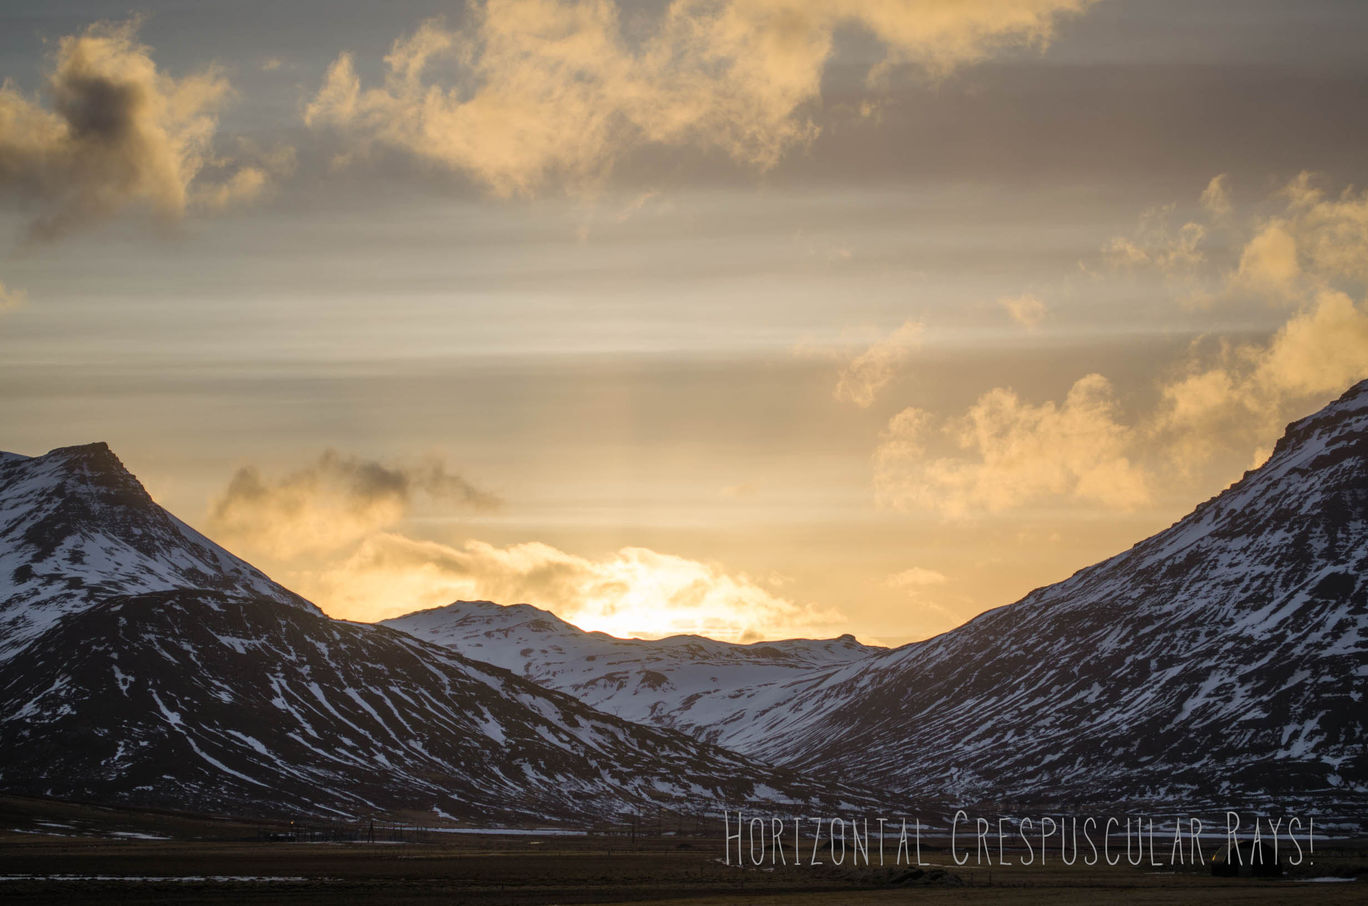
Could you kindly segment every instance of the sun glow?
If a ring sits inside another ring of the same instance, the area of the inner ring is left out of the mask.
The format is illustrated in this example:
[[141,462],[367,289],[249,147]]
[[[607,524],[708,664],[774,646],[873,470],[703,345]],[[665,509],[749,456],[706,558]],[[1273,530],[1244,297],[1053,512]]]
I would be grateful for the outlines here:
[[475,540],[456,546],[412,539],[396,533],[378,533],[366,538],[339,567],[282,572],[280,577],[334,616],[366,620],[386,618],[459,600],[489,600],[501,603],[527,603],[547,609],[582,629],[623,637],[654,638],[682,634],[696,634],[729,641],[748,642],[766,639],[839,635],[844,615],[791,602],[744,573],[727,573],[719,566],[638,547],[624,548],[602,559],[581,557],[539,542],[499,547]]

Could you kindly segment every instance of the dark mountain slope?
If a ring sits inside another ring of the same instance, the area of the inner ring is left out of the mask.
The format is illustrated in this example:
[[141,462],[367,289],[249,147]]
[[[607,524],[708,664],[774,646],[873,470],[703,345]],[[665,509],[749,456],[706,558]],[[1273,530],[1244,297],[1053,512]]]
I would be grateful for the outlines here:
[[236,814],[359,814],[403,811],[489,822],[589,818],[645,806],[694,811],[736,804],[828,808],[840,805],[841,792],[671,731],[637,725],[483,663],[386,628],[333,620],[161,510],[102,443],[33,457],[0,454],[0,561],[11,584],[0,590],[0,732],[0,791]]
[[1297,807],[1368,819],[1368,384],[1364,381],[1322,411],[1290,426],[1268,462],[1164,532],[1113,558],[927,642],[909,645],[826,676],[800,697],[806,716],[750,751],[788,764],[908,790],[938,791],[959,798],[1113,803],[1132,800]]
[[10,656],[65,614],[81,611],[110,596],[189,587],[263,596],[287,605],[316,611],[312,604],[276,584],[252,566],[227,552],[155,504],[145,490],[103,443],[56,449],[37,458],[0,453],[0,660]]

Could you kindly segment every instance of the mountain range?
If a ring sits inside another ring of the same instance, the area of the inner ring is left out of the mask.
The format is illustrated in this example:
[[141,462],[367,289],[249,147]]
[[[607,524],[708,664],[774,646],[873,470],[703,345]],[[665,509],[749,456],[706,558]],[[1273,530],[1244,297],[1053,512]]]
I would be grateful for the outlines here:
[[458,602],[388,620],[382,624],[471,657],[505,667],[543,686],[564,691],[593,706],[631,720],[683,730],[699,738],[743,751],[766,728],[749,719],[767,690],[786,690],[787,681],[823,674],[836,668],[857,665],[885,649],[860,644],[851,634],[828,640],[795,639],[739,645],[690,634],[656,640],[620,639],[601,632],[585,632],[545,610],[526,604],[503,606],[489,602]]
[[734,646],[686,637],[656,641],[625,641],[579,631],[534,608],[460,603],[391,620],[389,625],[473,656],[491,659],[546,686],[575,693],[616,714],[689,731],[753,757],[831,777],[975,802],[1096,803],[1148,802],[1170,807],[1219,808],[1235,803],[1271,811],[1297,809],[1361,821],[1368,817],[1368,496],[1368,380],[1319,412],[1290,426],[1266,463],[1168,529],[1125,552],[932,639],[889,650],[836,643],[795,642],[802,654],[782,645]]
[[377,812],[500,824],[552,819],[584,821],[632,810],[664,808],[691,812],[736,803],[833,808],[872,797],[762,764],[675,731],[638,724],[598,711],[569,696],[388,628],[332,619],[161,510],[103,443],[26,458],[7,453],[0,464],[0,563],[4,568],[0,676],[0,788],[7,792],[217,813],[356,817]]
[[1070,809],[1140,804],[1165,810],[1234,808],[1318,816],[1318,825],[1368,826],[1368,403],[1368,380],[1319,412],[1290,426],[1266,463],[1168,529],[1120,554],[932,639],[891,649],[864,646],[851,637],[738,645],[693,636],[631,641],[583,631],[537,607],[461,601],[373,625],[336,621],[163,511],[103,444],[59,449],[40,457],[0,456],[0,790],[218,812],[357,815],[387,811],[486,822],[581,821],[630,809],[710,810],[731,804],[780,810],[894,807],[910,798]]

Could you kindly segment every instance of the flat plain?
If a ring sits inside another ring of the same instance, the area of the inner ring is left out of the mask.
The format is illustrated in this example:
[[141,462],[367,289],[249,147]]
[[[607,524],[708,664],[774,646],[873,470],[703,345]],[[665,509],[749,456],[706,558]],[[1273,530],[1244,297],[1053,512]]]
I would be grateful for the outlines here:
[[676,830],[583,834],[521,832],[514,834],[456,833],[385,824],[369,843],[369,828],[359,828],[357,841],[319,839],[339,830],[275,822],[256,822],[8,797],[0,799],[0,897],[7,903],[290,903],[335,906],[339,903],[612,904],[667,902],[697,906],[734,903],[763,904],[1001,903],[1006,904],[1123,902],[1140,904],[1304,902],[1358,904],[1368,895],[1368,841],[1353,841],[1326,853],[1323,860],[1279,879],[1217,879],[1202,867],[1159,872],[1128,867],[954,865],[946,851],[928,848],[925,867],[741,867],[724,865],[721,823],[716,834],[680,833]]

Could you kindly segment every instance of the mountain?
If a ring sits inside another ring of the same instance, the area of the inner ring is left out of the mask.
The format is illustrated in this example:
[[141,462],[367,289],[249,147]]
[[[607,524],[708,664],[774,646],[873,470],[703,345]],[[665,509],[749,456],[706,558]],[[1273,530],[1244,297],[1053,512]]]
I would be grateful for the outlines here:
[[8,654],[0,666],[0,791],[238,815],[361,815],[382,812],[496,823],[554,819],[582,821],[634,808],[711,809],[726,803],[833,809],[862,795],[808,780],[669,730],[640,726],[491,666],[387,628],[332,619],[162,511],[103,444],[0,459],[0,554],[9,581],[0,600],[0,644]]
[[635,721],[684,730],[697,737],[728,746],[744,745],[757,727],[739,718],[754,701],[784,682],[825,670],[855,664],[884,649],[863,645],[849,635],[827,640],[797,639],[741,645],[690,635],[653,640],[621,639],[599,632],[585,632],[547,611],[525,604],[506,606],[482,601],[456,603],[383,621],[385,625],[474,658],[507,668],[543,686],[563,691],[596,708]]
[[59,448],[36,458],[0,452],[0,663],[64,617],[87,609],[106,597],[189,587],[258,595],[286,606],[316,611],[312,604],[275,583],[252,566],[227,552],[155,504],[142,486],[124,468],[105,443]]
[[[0,456],[0,556],[9,580],[0,610],[0,790],[217,811],[323,814],[405,810],[489,821],[587,817],[626,807],[716,808],[725,803],[831,809],[837,798],[886,808],[909,797],[1070,810],[1138,805],[1165,815],[1229,807],[1366,828],[1368,804],[1368,381],[1319,412],[1290,426],[1267,462],[1170,528],[1118,555],[931,640],[887,651],[866,649],[849,638],[736,646],[688,637],[646,642],[585,633],[533,607],[462,603],[371,626],[334,621],[162,512],[102,447],[72,448],[35,458]],[[652,721],[651,728],[590,707],[592,701]],[[878,804],[866,787],[898,792]],[[733,752],[695,738],[726,740]]]
[[940,636],[891,650],[831,652],[732,672],[695,669],[718,655],[702,651],[697,664],[670,656],[684,642],[615,641],[582,633],[531,607],[458,604],[389,621],[389,624],[598,702],[602,708],[690,731],[760,759],[881,788],[926,793],[952,802],[1104,804],[1149,801],[1165,808],[1237,805],[1281,813],[1303,807],[1368,826],[1368,380],[1320,412],[1289,427],[1267,463],[1156,537]]
[[1267,462],[1176,524],[1133,548],[927,642],[908,645],[834,672],[807,693],[820,701],[804,716],[747,751],[828,776],[854,777],[889,788],[939,791],[958,800],[1093,803],[1238,804],[1276,815],[1303,809],[1368,825],[1368,526],[1368,385],[1366,380],[1318,413],[1290,425]]

